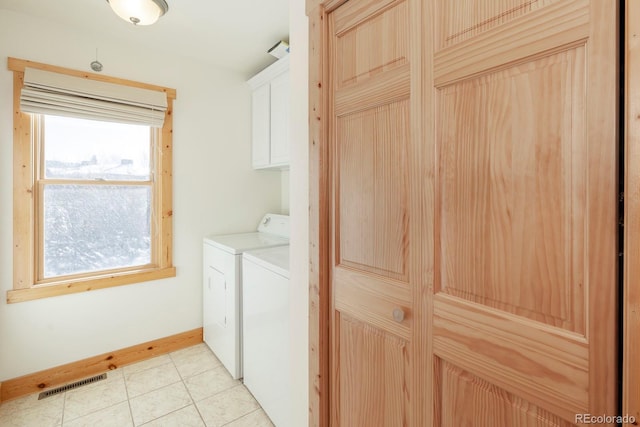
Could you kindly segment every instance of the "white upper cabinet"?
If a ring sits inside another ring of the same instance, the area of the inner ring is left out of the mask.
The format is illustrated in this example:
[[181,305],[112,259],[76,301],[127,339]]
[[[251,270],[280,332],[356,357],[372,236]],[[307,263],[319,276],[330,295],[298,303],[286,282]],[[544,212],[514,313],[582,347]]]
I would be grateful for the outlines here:
[[289,59],[287,55],[251,78],[248,82],[252,90],[252,164],[255,169],[275,168],[280,169],[289,169],[289,139],[290,95]]
[[269,166],[270,161],[270,148],[271,116],[270,93],[270,84],[267,83],[253,90],[252,97],[252,163],[254,168]]

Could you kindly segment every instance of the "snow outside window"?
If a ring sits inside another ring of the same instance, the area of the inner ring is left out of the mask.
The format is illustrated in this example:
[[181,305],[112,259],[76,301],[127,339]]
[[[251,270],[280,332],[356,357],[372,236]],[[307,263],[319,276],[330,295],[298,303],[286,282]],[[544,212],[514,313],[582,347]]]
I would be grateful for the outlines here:
[[42,262],[39,275],[41,279],[149,265],[152,261],[152,206],[151,153],[152,135],[150,126],[135,125],[53,116],[44,116],[43,136],[41,146],[42,160],[38,183],[40,206],[40,228],[42,232],[39,249]]

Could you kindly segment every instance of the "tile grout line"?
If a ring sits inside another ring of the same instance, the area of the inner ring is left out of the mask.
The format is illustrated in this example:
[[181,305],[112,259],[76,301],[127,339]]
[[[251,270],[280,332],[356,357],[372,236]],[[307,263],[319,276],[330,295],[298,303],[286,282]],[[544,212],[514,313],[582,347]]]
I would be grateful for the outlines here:
[[[71,418],[66,421],[70,422],[75,421],[79,419],[96,413],[113,407],[123,403],[126,400],[122,400],[122,401],[114,403],[106,407],[98,409],[93,410],[82,415]],[[63,402],[63,422],[60,426],[64,426],[66,416],[65,415],[66,411],[67,395],[69,392],[73,392],[75,390],[64,391]],[[106,386],[106,383],[102,384],[98,384],[97,387]],[[109,374],[114,371],[107,371],[107,379],[109,378]],[[125,382],[125,393],[127,393],[126,386]],[[126,399],[128,402],[128,393]],[[123,377],[123,383],[124,381],[124,375]],[[93,384],[89,384],[90,386]]]
[[125,388],[125,392],[127,399],[127,405],[129,409],[129,413],[131,420],[131,425],[135,427],[135,422],[132,409],[131,406],[131,400],[127,384],[127,380],[124,369],[123,370],[123,380]]
[[66,402],[67,392],[66,390],[63,394],[62,399],[63,399],[62,406],[62,412],[61,416],[60,427],[63,427],[65,422],[65,416]]
[[[156,366],[152,366],[132,372],[132,374],[135,374],[148,371],[148,370],[158,368],[173,363],[173,359],[169,358],[169,361],[165,363],[162,363]],[[163,356],[161,355],[146,360],[126,365],[118,369],[122,371],[124,377],[125,376],[126,377],[125,373],[125,369],[128,367],[134,366],[139,363],[143,363],[147,362],[156,358],[160,358]],[[165,354],[168,356],[169,354],[170,353]]]
[[[143,370],[134,372],[142,372],[146,370],[168,365],[172,365],[172,366],[177,372],[180,379],[176,381],[153,390],[150,390],[134,397],[134,399],[148,394],[158,390],[172,386],[181,382],[187,393],[192,403],[182,407],[181,407],[153,419],[140,424],[140,426],[143,426],[157,420],[162,418],[170,414],[174,413],[192,405],[195,407],[195,402],[188,389],[172,357],[171,358],[171,353],[166,353],[169,357],[169,362],[164,364]],[[138,427],[135,422],[132,411],[131,406],[131,398],[129,398],[128,389],[127,387],[127,394],[132,420],[134,427]],[[125,379],[125,385],[126,383],[126,377]]]
[[142,427],[167,416],[189,407],[189,406],[194,405],[195,407],[195,404],[193,403],[174,410],[151,420],[147,421],[146,422],[134,427]]
[[[131,413],[133,426],[135,427],[142,426],[157,420],[161,418],[182,408],[179,408],[168,413],[144,422],[141,424],[136,424],[136,422],[133,416],[132,410],[131,407],[131,400],[129,400],[129,405]],[[158,390],[177,384],[177,383],[178,382],[167,385],[155,390],[151,390],[148,394]],[[146,395],[147,393],[141,395],[139,395],[134,397],[133,399]]]
[[213,368],[209,369],[197,374],[193,375],[189,377],[184,376],[178,369],[174,359],[174,352],[167,354],[174,365],[190,398],[197,413],[204,426],[207,427],[207,424],[198,406],[196,401],[193,397],[191,392],[186,382],[185,381],[189,378],[211,371],[217,368],[217,366]]
[[251,392],[247,389],[243,382],[240,382],[240,383],[233,386],[228,389],[221,391],[217,393],[210,397],[216,396],[223,393],[228,391],[234,388],[241,387],[248,393],[249,393],[254,401],[258,404],[258,408],[256,408],[253,410],[241,415],[234,419],[222,425],[222,427],[226,426],[248,415],[261,409],[262,409],[261,405],[259,403],[255,398]]
[[208,425],[207,424],[204,419],[195,399],[194,399],[192,394],[188,386],[185,381],[185,377],[183,379],[179,372],[179,374],[181,377],[184,386],[187,391],[188,394],[196,411],[202,422],[202,423],[205,427]]
[[229,422],[222,425],[221,427],[224,427],[230,425],[230,424],[235,422],[256,412],[260,411],[262,409],[259,405],[259,407],[247,413],[242,415],[235,419],[230,421]]
[[[69,418],[71,414],[67,411],[72,408],[68,405],[69,391],[64,391],[59,398],[62,399],[59,415],[61,420],[55,426],[61,427],[69,423],[104,410],[123,404],[126,398],[131,426],[136,426],[132,405],[132,400],[161,389],[181,383],[189,398],[185,405],[172,411],[140,424],[145,425],[191,406],[195,408],[202,425],[207,426],[205,418],[197,404],[201,401],[224,394],[241,386],[247,391],[242,381],[234,380],[227,387],[197,401],[193,394],[197,389],[191,390],[187,382],[193,378],[204,374],[211,373],[219,369],[224,370],[224,366],[218,363],[211,366],[207,363],[198,364],[193,370],[191,358],[197,359],[201,353],[208,360],[209,354],[218,360],[212,352],[194,348],[193,355],[187,353],[186,363],[178,363],[182,357],[176,358],[175,352],[166,353],[167,358],[157,365],[134,371],[130,375],[141,373],[155,368],[164,370],[173,368],[178,374],[175,381],[153,390],[149,390],[132,398],[129,388],[134,384],[128,380],[126,367],[135,365],[135,363],[128,365],[111,372],[107,371],[107,375],[114,381],[122,381],[124,388],[124,399],[104,408],[97,409],[74,418]],[[258,403],[258,407],[227,422],[225,426],[261,410]],[[188,374],[192,371],[196,371],[203,367],[207,367],[204,371]],[[179,370],[178,365],[188,369]],[[119,378],[110,377],[116,373]],[[198,379],[193,385],[198,387]]]
[[[190,390],[185,381],[189,378],[191,378],[201,374],[221,368],[225,367],[221,364],[211,368],[199,373],[189,376],[183,376],[181,372],[176,368],[181,379],[186,389],[201,420],[206,427],[207,424],[197,404],[198,403],[193,397]],[[238,382],[232,386],[220,391],[200,400],[200,402],[213,397],[219,395],[239,386],[245,387],[242,381],[238,379]],[[262,408],[260,406],[254,410],[240,416],[223,425],[227,425],[238,420],[243,417],[248,415]],[[169,353],[169,355],[175,366],[175,361],[172,353]],[[214,357],[218,358],[212,353]]]

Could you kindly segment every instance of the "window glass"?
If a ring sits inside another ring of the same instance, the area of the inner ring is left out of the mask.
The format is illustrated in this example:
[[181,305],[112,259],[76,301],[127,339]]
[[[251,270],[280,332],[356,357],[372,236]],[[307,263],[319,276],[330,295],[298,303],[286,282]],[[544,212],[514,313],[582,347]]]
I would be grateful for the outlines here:
[[151,192],[149,186],[119,185],[44,185],[44,210],[43,236],[44,278],[104,270],[145,265],[151,263]]
[[150,154],[151,128],[146,126],[88,120],[54,116],[45,116],[44,174],[44,178],[55,179],[122,180],[150,180]]
[[44,116],[44,127],[41,152],[44,156],[40,182],[41,217],[40,221],[42,234],[40,251],[42,258],[41,278],[48,279],[63,276],[147,265],[152,262],[151,241],[152,184],[150,180],[151,127],[54,116]]

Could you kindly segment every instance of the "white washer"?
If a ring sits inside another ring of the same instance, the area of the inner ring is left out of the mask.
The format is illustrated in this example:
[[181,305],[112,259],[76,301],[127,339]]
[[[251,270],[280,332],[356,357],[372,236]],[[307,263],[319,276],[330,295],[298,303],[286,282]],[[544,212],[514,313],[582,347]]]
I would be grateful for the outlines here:
[[256,232],[208,236],[203,239],[203,334],[204,341],[211,349],[233,377],[235,380],[243,377],[242,361],[242,252],[252,249],[276,247],[289,244],[289,217],[285,215],[266,214],[261,221]]
[[246,251],[243,256],[243,344],[244,350],[243,355],[244,383],[276,426],[281,427],[291,427],[290,414],[291,410],[290,401],[290,336],[289,257],[289,246],[282,246],[274,248]]

